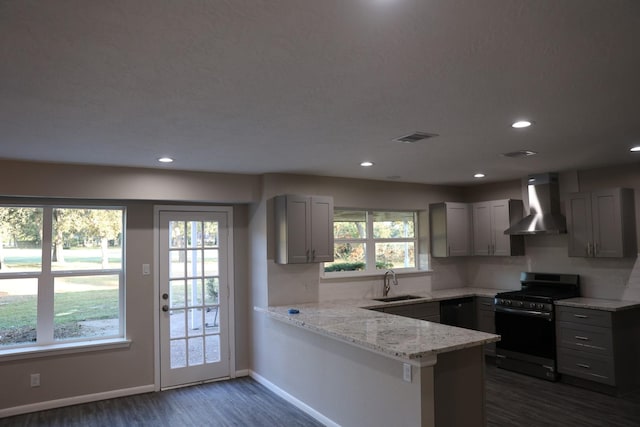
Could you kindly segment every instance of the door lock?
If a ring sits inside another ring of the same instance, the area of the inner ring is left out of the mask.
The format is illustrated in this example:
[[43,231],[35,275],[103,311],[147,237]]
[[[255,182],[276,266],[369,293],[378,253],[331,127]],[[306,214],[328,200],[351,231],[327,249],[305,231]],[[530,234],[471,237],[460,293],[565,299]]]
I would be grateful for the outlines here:
[[162,307],[162,311],[165,312],[169,311],[169,309],[168,305],[163,305]]
[[167,293],[163,293],[162,295],[162,299],[165,300],[166,300],[170,297],[169,296]]

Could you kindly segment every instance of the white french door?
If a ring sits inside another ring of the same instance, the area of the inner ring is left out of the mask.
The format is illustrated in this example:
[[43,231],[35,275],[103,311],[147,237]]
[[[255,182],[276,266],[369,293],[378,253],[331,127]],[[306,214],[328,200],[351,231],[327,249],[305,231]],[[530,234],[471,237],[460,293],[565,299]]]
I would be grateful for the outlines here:
[[230,376],[229,311],[229,253],[228,212],[161,211],[159,213],[159,302],[160,387],[165,388],[194,383]]

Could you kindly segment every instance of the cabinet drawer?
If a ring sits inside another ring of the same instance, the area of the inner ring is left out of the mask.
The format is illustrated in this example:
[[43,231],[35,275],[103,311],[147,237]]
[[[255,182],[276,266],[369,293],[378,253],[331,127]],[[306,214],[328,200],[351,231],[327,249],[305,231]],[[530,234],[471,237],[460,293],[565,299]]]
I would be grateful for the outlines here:
[[558,321],[565,322],[572,322],[577,324],[590,325],[604,327],[611,327],[612,324],[611,319],[611,313],[606,311],[590,309],[586,309],[571,307],[558,306],[557,309]]
[[558,344],[559,346],[575,350],[604,355],[604,356],[613,357],[613,339],[611,329],[607,328],[579,324],[566,322],[558,322]]
[[479,312],[480,310],[487,311],[494,311],[494,298],[486,297],[476,297],[476,308]]
[[558,348],[558,372],[585,379],[615,386],[614,364],[611,358],[574,350],[563,348]]

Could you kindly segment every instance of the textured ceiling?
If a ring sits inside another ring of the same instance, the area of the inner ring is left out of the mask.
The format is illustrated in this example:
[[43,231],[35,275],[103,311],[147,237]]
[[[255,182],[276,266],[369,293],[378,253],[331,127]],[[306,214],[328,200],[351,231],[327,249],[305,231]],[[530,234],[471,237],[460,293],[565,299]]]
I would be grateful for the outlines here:
[[[275,172],[381,179],[396,175],[404,182],[467,184],[477,170],[487,174],[486,181],[520,178],[528,173],[569,170],[640,161],[640,153],[630,154],[629,147],[640,143],[640,1],[628,0],[333,0],[311,1],[287,0],[139,0],[13,1],[0,1],[0,158],[257,174]],[[416,131],[440,134],[435,138],[413,144],[392,143],[391,139]],[[524,159],[503,158],[500,153],[524,149],[538,151],[539,155]],[[525,117],[536,122],[527,130],[512,130],[510,122]],[[155,159],[164,154],[177,159],[169,166],[159,166]],[[376,162],[370,169],[357,166],[362,159]]]

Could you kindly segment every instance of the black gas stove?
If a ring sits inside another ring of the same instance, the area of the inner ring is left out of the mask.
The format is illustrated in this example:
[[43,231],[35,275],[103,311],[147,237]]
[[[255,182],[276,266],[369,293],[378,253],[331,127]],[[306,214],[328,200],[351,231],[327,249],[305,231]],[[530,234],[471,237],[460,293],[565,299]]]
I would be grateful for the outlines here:
[[580,296],[580,280],[578,275],[566,274],[523,272],[520,277],[521,290],[498,293],[495,298],[496,332],[502,336],[496,347],[496,366],[552,380],[557,380],[556,365],[556,355],[554,301],[562,299]]

